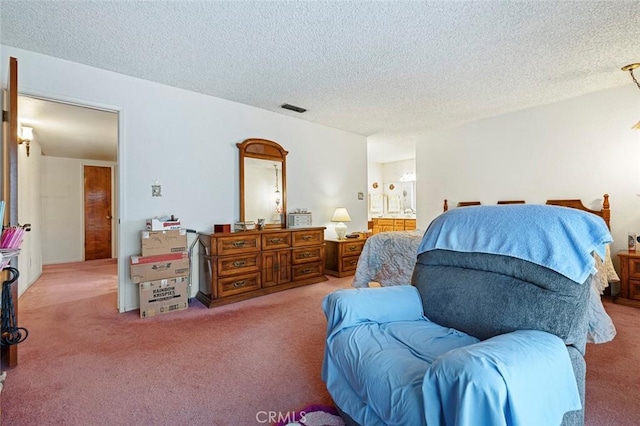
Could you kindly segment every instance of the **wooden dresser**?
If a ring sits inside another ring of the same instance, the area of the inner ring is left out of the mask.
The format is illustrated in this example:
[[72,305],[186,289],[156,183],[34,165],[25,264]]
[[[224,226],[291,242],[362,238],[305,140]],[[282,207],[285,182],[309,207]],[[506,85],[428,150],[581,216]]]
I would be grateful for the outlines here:
[[373,218],[372,221],[373,223],[372,234],[376,234],[381,232],[400,231],[407,231],[416,229],[416,219],[392,218]]
[[367,239],[361,238],[356,239],[334,240],[326,240],[326,250],[325,273],[337,277],[342,277],[354,274],[356,269],[358,260]]
[[266,294],[327,280],[324,271],[325,254],[324,227],[310,228],[280,229],[226,233],[199,233],[200,251],[199,274],[199,291],[196,298],[210,308]]

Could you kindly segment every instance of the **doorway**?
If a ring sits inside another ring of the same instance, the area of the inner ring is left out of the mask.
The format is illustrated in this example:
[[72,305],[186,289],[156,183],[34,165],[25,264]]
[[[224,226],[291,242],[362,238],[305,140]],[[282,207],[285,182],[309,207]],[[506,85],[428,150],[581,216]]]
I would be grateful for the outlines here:
[[[20,221],[32,224],[32,242],[30,246],[29,267],[35,269],[31,275],[30,285],[41,275],[43,265],[70,264],[95,259],[113,258],[117,260],[117,204],[119,189],[117,184],[119,112],[91,106],[36,96],[20,94],[18,104],[19,125],[32,128],[33,137],[28,157],[24,151],[19,152],[19,159],[31,173],[26,186],[18,182],[18,200],[32,198],[37,195],[38,200],[30,200],[27,208],[19,208]],[[96,200],[94,189],[85,190],[86,184],[90,188],[99,188],[100,198]]]

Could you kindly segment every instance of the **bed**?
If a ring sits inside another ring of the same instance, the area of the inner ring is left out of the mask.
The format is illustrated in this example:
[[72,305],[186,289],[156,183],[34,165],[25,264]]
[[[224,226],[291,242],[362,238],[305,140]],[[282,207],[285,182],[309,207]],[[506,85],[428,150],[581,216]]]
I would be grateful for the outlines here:
[[366,241],[358,261],[352,285],[357,288],[369,287],[370,283],[374,282],[384,286],[407,285],[410,281],[416,261],[416,254],[424,232],[423,230],[414,230],[412,231],[395,231],[378,233],[369,237]]
[[[372,282],[384,286],[405,285],[410,282],[415,264],[417,250],[425,230],[418,230],[412,231],[399,231],[378,233],[368,238],[358,262],[352,286],[358,288],[369,287]],[[589,209],[578,199],[548,199],[545,204],[573,208],[594,214],[602,218],[610,230],[610,210],[609,195],[604,193],[602,206],[600,210]],[[601,295],[611,282],[620,282],[618,277],[611,261],[611,256],[607,245],[607,251],[602,268],[604,275],[600,275],[598,283],[598,290]],[[496,204],[501,205],[526,204],[525,200],[499,200]],[[457,203],[457,207],[465,207],[482,205],[480,201],[461,201]],[[448,200],[444,199],[443,212],[449,211]]]
[[[403,231],[385,232],[374,235],[367,239],[358,262],[352,286],[356,288],[366,288],[376,284],[382,287],[405,285],[410,285],[416,262],[418,249],[424,234],[423,229],[413,231]],[[612,263],[609,244],[606,244],[603,257],[594,255],[597,272],[591,281],[591,292],[589,299],[589,331],[587,335],[587,341],[591,343],[605,343],[613,339],[616,333],[613,323],[603,307],[600,297],[610,285],[621,281]],[[610,208],[609,195],[604,193],[601,210],[588,209],[579,199],[548,199],[545,204],[549,205],[572,208],[590,213],[601,218],[610,230]],[[457,203],[458,209],[482,205],[479,201],[462,201]],[[499,200],[496,205],[517,205],[526,204],[525,200]],[[443,206],[443,212],[449,211],[448,202],[445,198]]]
[[593,322],[592,303],[600,300],[593,284],[597,256],[605,258],[605,247],[611,240],[607,225],[600,219],[575,209],[562,209],[557,204],[502,207],[484,206],[456,209],[433,220],[413,256],[417,256],[410,284],[340,290],[325,297],[323,305],[328,324],[322,376],[332,397],[349,425],[406,424],[514,424],[518,423],[580,425],[584,423],[583,412],[585,370],[584,354],[588,333],[608,324]]

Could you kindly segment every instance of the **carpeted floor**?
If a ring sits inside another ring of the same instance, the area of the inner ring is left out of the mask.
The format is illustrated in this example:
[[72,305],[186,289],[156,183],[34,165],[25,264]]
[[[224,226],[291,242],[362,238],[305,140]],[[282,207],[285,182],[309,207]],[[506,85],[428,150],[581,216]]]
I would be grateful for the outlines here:
[[[83,263],[46,267],[43,276],[20,299],[20,325],[29,329],[29,338],[19,346],[19,366],[8,371],[2,396],[2,419],[4,425],[239,425],[270,424],[265,416],[290,412],[312,404],[331,405],[331,400],[320,378],[323,346],[326,324],[320,305],[323,295],[340,288],[349,288],[352,277],[336,279],[213,309],[207,309],[195,300],[187,310],[145,319],[140,319],[138,311],[120,314],[116,310],[115,262],[94,261]],[[618,327],[618,336],[613,342],[602,345],[589,345],[586,358],[588,367],[586,425],[635,425],[640,417],[640,382],[637,367],[640,362],[640,309],[606,303],[607,309]]]

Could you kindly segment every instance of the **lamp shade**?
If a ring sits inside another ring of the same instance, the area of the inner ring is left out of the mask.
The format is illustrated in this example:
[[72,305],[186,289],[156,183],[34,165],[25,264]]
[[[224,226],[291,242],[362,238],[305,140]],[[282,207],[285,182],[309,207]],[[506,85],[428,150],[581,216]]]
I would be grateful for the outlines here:
[[351,221],[351,219],[348,212],[346,208],[344,208],[340,207],[335,210],[331,220],[333,222],[347,222]]
[[22,128],[21,126],[21,133],[20,138],[26,141],[31,141],[33,138],[33,130],[31,127],[27,127],[23,126]]

